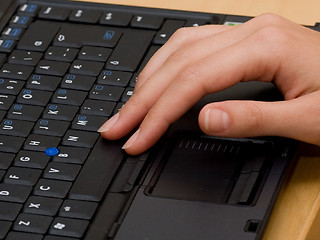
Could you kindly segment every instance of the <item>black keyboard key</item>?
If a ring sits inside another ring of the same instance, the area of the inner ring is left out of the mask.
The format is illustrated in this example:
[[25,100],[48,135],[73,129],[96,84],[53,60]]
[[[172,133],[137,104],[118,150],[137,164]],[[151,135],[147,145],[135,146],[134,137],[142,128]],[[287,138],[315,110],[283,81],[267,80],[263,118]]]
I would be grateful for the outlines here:
[[166,20],[161,28],[155,37],[153,41],[156,44],[161,44],[161,45],[167,42],[174,32],[185,25],[185,21],[181,20]]
[[101,84],[112,85],[119,86],[123,86],[123,87],[127,86],[132,76],[132,73],[128,72],[118,71],[108,70],[104,70],[99,76],[97,80],[98,83]]
[[27,15],[21,16],[17,15],[13,17],[10,22],[10,26],[14,27],[23,28],[27,28],[29,26],[33,19],[31,16],[25,16]]
[[252,19],[252,17],[236,15],[227,15],[223,20],[222,24],[224,25],[231,26],[236,26],[246,22]]
[[88,132],[73,130],[69,130],[66,134],[62,141],[62,145],[68,146],[81,147],[88,148],[92,148],[94,145],[99,136],[99,134],[98,133]]
[[[22,207],[22,205],[17,203],[4,202],[0,202],[0,220],[6,220],[11,221],[15,220],[20,211],[20,210]],[[1,225],[0,228],[1,230]]]
[[53,222],[50,228],[49,233],[54,235],[71,237],[80,238],[83,236],[88,226],[89,222],[85,220],[81,220],[65,218],[57,217]]
[[11,119],[15,119],[20,120],[30,121],[34,122],[37,121],[41,114],[43,110],[43,107],[37,106],[28,105],[20,104],[14,104],[10,109],[7,114],[7,117]]
[[68,147],[64,146],[60,146],[59,149],[59,154],[53,157],[52,161],[56,162],[67,163],[83,164],[87,158],[88,154],[89,156],[90,149],[86,148]]
[[44,171],[43,176],[44,178],[69,181],[74,181],[79,172],[82,166],[74,164],[56,163],[49,163],[49,164],[45,170]]
[[65,200],[61,207],[59,212],[59,216],[63,217],[90,220],[93,216],[98,206],[98,204],[94,202],[89,202],[73,200]]
[[12,52],[16,45],[16,41],[11,39],[0,38],[0,52],[8,53]]
[[37,215],[21,213],[18,217],[15,222],[13,226],[13,230],[18,231],[26,232],[43,234],[46,233],[53,219],[52,217]]
[[64,88],[79,90],[89,91],[93,85],[96,79],[95,77],[89,76],[78,75],[70,74],[66,74],[61,83],[61,87]]
[[141,30],[132,31],[128,30],[124,34],[117,45],[115,49],[111,55],[106,65],[106,69],[134,72],[137,68],[141,60],[145,54],[154,36],[155,32],[151,31],[147,31]]
[[19,232],[9,232],[8,237],[7,235],[6,240],[41,240],[43,239],[43,235],[31,233]]
[[104,47],[111,48],[115,46],[119,39],[122,33],[122,29],[109,28],[98,26],[87,25],[73,24],[63,25],[59,32],[54,40],[53,44],[56,46],[69,47],[80,48],[85,45],[91,46]]
[[[111,181],[115,173],[120,165],[123,158],[123,153],[121,150],[122,143],[115,141],[109,141],[105,140],[100,137],[87,160],[84,165],[79,175],[73,185],[72,189],[70,190],[69,197],[70,199],[92,201],[100,201],[108,188]],[[94,172],[96,174],[91,174]]]
[[93,100],[87,99],[83,104],[80,111],[81,114],[93,115],[100,116],[109,117],[112,113],[117,103],[108,101]]
[[58,31],[59,30],[59,26],[46,22],[37,21],[37,22],[32,23],[28,28],[19,42],[18,46],[16,47],[19,49],[33,51],[38,51],[42,52],[46,51],[52,40]]
[[53,103],[71,105],[80,106],[83,102],[85,99],[87,95],[87,92],[74,90],[64,89],[57,89],[52,98],[52,101]]
[[0,160],[1,158],[0,165],[0,169],[4,169],[4,170],[8,169],[12,162],[15,156],[15,155],[10,153],[6,153],[0,152]]
[[119,101],[124,91],[124,89],[123,87],[104,85],[94,85],[92,89],[89,94],[89,98],[92,99],[100,100],[113,101],[115,102]]
[[[161,45],[152,45],[149,49],[147,53],[143,59],[142,63],[140,65],[138,70],[135,75],[141,74],[140,73],[144,68],[154,54],[159,50],[160,46]],[[134,87],[136,82],[136,79],[134,79],[134,84],[129,86]]]
[[57,213],[63,201],[60,199],[43,197],[33,196],[31,196],[28,200],[24,206],[23,211],[24,213],[28,213],[32,214],[50,216],[55,216]]
[[14,64],[4,64],[0,71],[0,77],[13,79],[18,80],[27,80],[33,71],[33,67],[31,66],[20,65]]
[[37,66],[36,69],[36,73],[39,74],[51,75],[58,76],[64,76],[69,68],[70,67],[70,63],[64,62],[55,61],[47,60],[41,60]]
[[128,26],[133,16],[133,15],[129,13],[119,12],[115,12],[107,11],[109,12],[105,12],[100,19],[100,22],[101,24],[119,26]]
[[82,60],[97,61],[106,62],[112,51],[112,49],[106,48],[94,47],[88,46],[84,46],[80,51],[78,58]]
[[71,13],[69,17],[69,19],[70,21],[88,23],[97,23],[102,13],[100,11],[87,9],[74,9]]
[[74,129],[88,131],[92,131],[96,132],[102,125],[106,120],[106,118],[101,116],[80,115],[77,115],[77,116],[74,120],[71,126],[72,129]]
[[23,34],[23,30],[22,28],[8,27],[4,29],[2,33],[2,37],[6,39],[8,39],[19,40],[22,34]]
[[72,184],[72,183],[64,181],[53,180],[47,179],[40,179],[36,186],[35,187],[33,193],[34,195],[47,197],[60,198],[65,198]]
[[14,202],[17,203],[24,203],[27,199],[32,190],[32,187],[29,186],[17,185],[10,184],[0,183],[0,201]]
[[35,105],[40,106],[46,106],[50,99],[52,95],[52,93],[47,91],[36,90],[30,89],[23,89],[17,98],[17,102],[23,104]]
[[60,20],[62,21],[67,19],[70,13],[70,10],[66,8],[55,6],[50,6],[46,7],[42,7],[38,15],[39,18],[55,20]]
[[134,92],[134,88],[126,88],[121,98],[122,103],[123,102],[127,102],[133,94]]
[[24,146],[24,148],[25,150],[40,151],[44,152],[47,148],[53,147],[57,147],[60,141],[60,138],[58,137],[41,135],[31,134],[26,140]]
[[27,82],[26,87],[32,89],[42,90],[51,91],[55,91],[59,84],[61,80],[61,78],[59,77],[44,75],[33,74],[29,79]]
[[38,5],[34,4],[26,4],[22,5],[19,9],[18,12],[20,15],[35,16],[36,16],[36,15],[40,9]]
[[131,21],[131,25],[132,27],[143,28],[152,29],[156,30],[160,28],[164,20],[164,18],[160,16],[150,15],[135,15],[133,19]]
[[76,114],[78,110],[78,107],[76,106],[65,105],[55,104],[49,104],[44,111],[43,116],[43,118],[50,119],[68,121],[72,121]]
[[78,53],[78,50],[73,48],[60,47],[56,47],[52,46],[53,47],[49,47],[49,48],[45,54],[45,59],[50,60],[61,61],[68,62],[72,62],[76,57]]
[[7,221],[1,221],[0,219],[0,239],[5,239],[5,237],[9,231],[11,227],[12,223]]
[[15,96],[6,95],[2,94],[1,96],[0,94],[0,110],[8,110],[11,106],[15,99]]
[[40,119],[37,123],[34,128],[33,133],[43,135],[56,136],[61,137],[64,135],[68,128],[70,124],[69,122],[63,121],[54,120]]
[[0,135],[0,151],[2,152],[17,153],[20,149],[23,144],[25,139],[24,138],[11,136]]
[[21,90],[24,85],[24,82],[22,81],[13,80],[5,79],[0,79],[0,94],[4,94],[17,95]]
[[70,73],[75,74],[77,74],[89,76],[98,76],[103,68],[104,67],[104,63],[100,62],[89,61],[79,60],[75,60],[72,64],[70,68]]
[[31,131],[33,127],[34,123],[26,121],[16,120],[9,119],[5,119],[1,122],[0,127],[0,134],[13,136],[22,137],[27,137]]
[[41,152],[29,151],[22,150],[21,149],[14,160],[14,166],[24,167],[27,168],[44,169],[49,161],[50,159],[50,157]]
[[136,73],[132,76],[132,77],[129,84],[130,87],[135,87],[135,86],[137,82],[138,76],[140,74]]
[[28,186],[34,186],[38,180],[42,172],[41,170],[35,169],[26,168],[16,167],[10,167],[8,171],[4,178],[3,182],[5,183],[12,184],[16,184]]

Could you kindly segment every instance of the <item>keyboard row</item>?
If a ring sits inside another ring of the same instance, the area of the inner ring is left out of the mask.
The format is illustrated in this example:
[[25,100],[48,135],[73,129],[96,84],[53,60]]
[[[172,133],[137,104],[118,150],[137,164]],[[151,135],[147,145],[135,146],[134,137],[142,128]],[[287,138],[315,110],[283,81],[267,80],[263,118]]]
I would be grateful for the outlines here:
[[[115,10],[107,10],[103,11],[90,9],[81,7],[72,9],[55,5],[43,6],[42,7],[35,4],[24,4],[18,11],[18,15],[22,15],[26,16],[35,17],[36,16],[43,19],[47,19],[59,21],[66,21],[88,23],[94,24],[97,23],[104,25],[108,25],[126,27],[128,26],[136,28],[153,29],[155,30],[161,27],[165,19],[165,17],[159,15],[149,14],[144,10],[144,14],[133,14],[127,11]],[[190,19],[185,22],[184,26],[194,26],[198,24],[202,25],[208,22],[207,20],[202,20]],[[17,18],[13,18],[12,22],[16,24],[22,24],[26,23],[31,20],[28,18],[21,19]],[[212,18],[213,23],[219,23],[218,15]]]

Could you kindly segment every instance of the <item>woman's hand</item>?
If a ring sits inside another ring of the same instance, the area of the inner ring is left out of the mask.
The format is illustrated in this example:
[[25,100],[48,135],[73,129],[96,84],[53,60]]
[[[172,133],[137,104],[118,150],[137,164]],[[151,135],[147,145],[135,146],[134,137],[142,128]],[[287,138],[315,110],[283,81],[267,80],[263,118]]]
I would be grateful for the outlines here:
[[212,25],[179,29],[169,40],[151,59],[140,75],[133,95],[120,112],[105,123],[99,130],[104,138],[111,139],[117,139],[126,135],[140,124],[139,128],[123,147],[129,154],[139,154],[151,147],[162,136],[169,126],[205,95],[227,88],[239,82],[255,80],[267,82],[273,81],[283,94],[285,101],[277,102],[233,101],[218,102],[209,104],[203,108],[199,115],[199,125],[206,134],[225,137],[246,137],[268,135],[282,136],[320,145],[320,33],[306,28],[273,14],[263,14],[237,27]]

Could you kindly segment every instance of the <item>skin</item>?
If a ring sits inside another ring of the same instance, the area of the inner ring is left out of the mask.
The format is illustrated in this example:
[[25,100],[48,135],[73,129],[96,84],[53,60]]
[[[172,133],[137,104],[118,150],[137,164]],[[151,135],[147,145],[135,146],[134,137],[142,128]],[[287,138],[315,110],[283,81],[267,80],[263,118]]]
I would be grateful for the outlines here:
[[[209,104],[202,109],[199,115],[199,125],[203,132],[210,135],[226,137],[245,137],[275,135],[292,138],[314,144],[320,145],[320,37],[320,33],[301,26],[283,18],[272,14],[263,14],[239,26],[221,26],[212,25],[179,29],[169,40],[152,58],[140,75],[133,95],[119,113],[105,123],[99,130],[104,138],[114,140],[125,136],[138,126],[138,130],[131,137],[123,147],[127,153],[134,155],[142,153],[156,143],[171,124],[180,117],[202,97],[207,94],[227,88],[239,82],[257,80],[267,82],[273,82],[283,94],[285,101],[276,102],[238,101],[228,101]],[[189,96],[187,102],[184,96]]]

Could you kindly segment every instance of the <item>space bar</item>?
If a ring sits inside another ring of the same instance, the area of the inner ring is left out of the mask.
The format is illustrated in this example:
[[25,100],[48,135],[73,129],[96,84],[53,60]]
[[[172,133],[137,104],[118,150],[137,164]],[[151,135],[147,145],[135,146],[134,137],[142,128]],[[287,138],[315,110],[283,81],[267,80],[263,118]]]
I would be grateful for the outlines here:
[[71,199],[93,201],[100,201],[103,197],[124,156],[123,152],[121,150],[122,143],[114,141],[108,141],[100,137],[88,158],[75,182],[74,183],[69,193],[69,198]]

